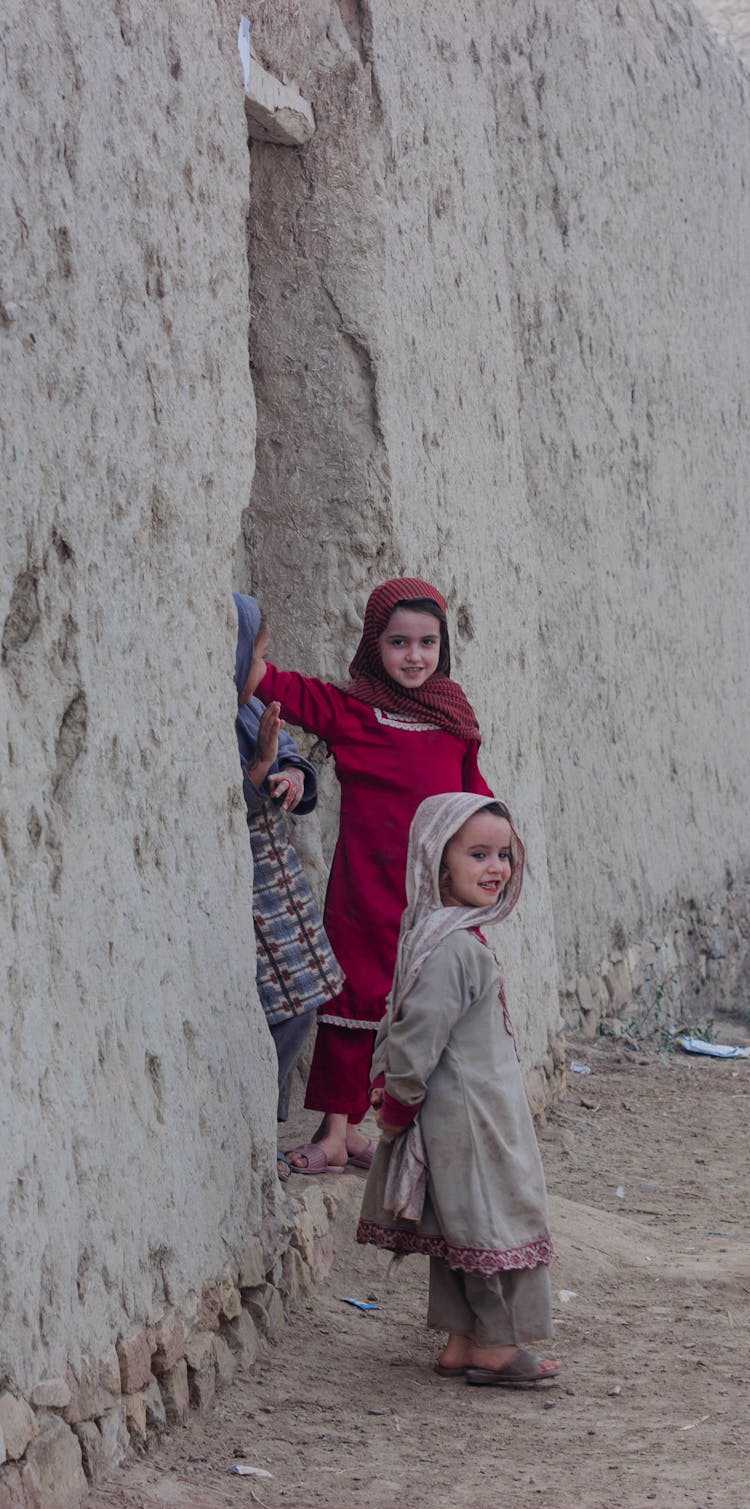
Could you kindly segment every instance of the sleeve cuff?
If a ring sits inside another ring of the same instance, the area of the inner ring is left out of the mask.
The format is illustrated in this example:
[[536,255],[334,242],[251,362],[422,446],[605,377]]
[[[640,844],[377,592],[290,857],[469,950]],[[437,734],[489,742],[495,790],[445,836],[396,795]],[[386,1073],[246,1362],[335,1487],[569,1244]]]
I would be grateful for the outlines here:
[[394,1098],[386,1091],[381,1108],[382,1120],[388,1124],[405,1128],[411,1125],[421,1108],[422,1101],[412,1105],[406,1105]]
[[371,1082],[370,1089],[384,1089],[385,1085],[385,1073],[381,1071]]
[[268,798],[268,794],[264,787],[257,788],[248,776],[244,773],[243,780],[243,794],[248,814],[255,814],[263,809]]

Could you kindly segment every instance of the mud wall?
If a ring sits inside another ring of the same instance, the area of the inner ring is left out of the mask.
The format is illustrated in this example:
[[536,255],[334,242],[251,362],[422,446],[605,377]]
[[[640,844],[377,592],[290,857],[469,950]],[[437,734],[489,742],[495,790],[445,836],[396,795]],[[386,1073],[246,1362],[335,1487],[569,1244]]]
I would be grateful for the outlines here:
[[744,0],[696,0],[697,8],[708,21],[726,45],[734,49],[742,59],[747,67],[750,63],[750,11]]
[[465,6],[321,3],[299,6],[254,5],[254,42],[269,65],[294,77],[316,108],[317,132],[308,149],[293,158],[253,145],[250,232],[253,367],[260,419],[253,509],[246,519],[247,570],[273,615],[277,657],[313,672],[343,676],[372,581],[401,569],[438,580],[451,602],[458,669],[482,717],[485,770],[516,813],[531,855],[524,902],[501,942],[528,1063],[549,1063],[561,1000],[572,1022],[589,1012],[636,1008],[645,970],[657,990],[687,914],[701,917],[677,993],[696,1016],[707,962],[700,936],[717,916],[734,916],[733,990],[747,954],[747,918],[735,920],[748,862],[748,607],[741,585],[750,563],[747,512],[748,263],[750,140],[748,81],[740,62],[689,5],[629,0],[609,8],[589,0],[571,12],[529,0]]
[[224,33],[211,6],[65,2],[51,6],[10,5],[3,12],[3,180],[1,284],[3,539],[0,560],[2,815],[0,819],[0,1044],[0,1384],[23,1389],[104,1346],[222,1268],[241,1239],[260,1229],[265,1180],[273,1193],[274,1074],[268,1033],[254,1014],[249,856],[232,739],[234,635],[231,557],[252,478],[254,407],[247,357],[247,151],[237,39]]
[[[462,7],[318,0],[249,6],[255,47],[272,70],[295,77],[316,109],[317,131],[305,151],[253,146],[247,242],[248,163],[235,29],[240,7],[64,0],[52,7],[12,7],[3,20],[2,449],[6,504],[0,585],[2,736],[6,762],[0,832],[4,985],[0,1006],[0,1381],[22,1391],[152,1318],[229,1265],[229,1307],[242,1274],[240,1247],[274,1221],[272,1049],[252,1005],[248,855],[231,738],[233,633],[229,586],[256,586],[271,615],[278,660],[343,676],[372,581],[399,570],[434,576],[449,596],[458,671],[482,717],[485,771],[515,811],[530,853],[524,906],[499,940],[533,1091],[540,1098],[560,1065],[560,1000],[571,1016],[631,999],[646,946],[671,967],[694,920],[700,966],[685,974],[719,998],[725,932],[736,985],[746,944],[747,776],[746,438],[748,97],[745,73],[688,8],[664,3],[579,4],[574,16],[528,0]],[[336,824],[331,800],[314,856],[320,878]],[[259,402],[257,473],[250,509],[255,386]],[[244,509],[243,546],[233,584],[232,558]]]

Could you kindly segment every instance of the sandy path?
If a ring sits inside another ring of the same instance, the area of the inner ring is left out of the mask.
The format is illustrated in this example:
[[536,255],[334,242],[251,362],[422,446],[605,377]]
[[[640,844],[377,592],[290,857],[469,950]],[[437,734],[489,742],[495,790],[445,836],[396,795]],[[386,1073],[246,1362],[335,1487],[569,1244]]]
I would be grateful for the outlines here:
[[[171,1437],[154,1458],[126,1467],[91,1499],[103,1509],[208,1509],[257,1503],[301,1509],[501,1509],[747,1509],[750,1504],[750,1233],[748,1181],[750,1061],[728,1063],[579,1043],[572,1056],[588,1060],[593,1073],[572,1079],[568,1095],[539,1133],[552,1199],[553,1231],[560,1256],[553,1269],[558,1351],[565,1365],[558,1388],[519,1395],[439,1381],[429,1371],[437,1340],[424,1327],[426,1264],[412,1258],[389,1283],[385,1256],[352,1241],[362,1176],[342,1175],[336,1261],[329,1283],[294,1315],[280,1343],[254,1371],[223,1394],[212,1412]],[[239,1449],[243,1461],[272,1471],[271,1481],[228,1477],[226,1469]],[[373,1293],[383,1308],[364,1316],[341,1303],[341,1296],[365,1297]],[[564,1304],[557,1296],[561,1289],[576,1294]]]

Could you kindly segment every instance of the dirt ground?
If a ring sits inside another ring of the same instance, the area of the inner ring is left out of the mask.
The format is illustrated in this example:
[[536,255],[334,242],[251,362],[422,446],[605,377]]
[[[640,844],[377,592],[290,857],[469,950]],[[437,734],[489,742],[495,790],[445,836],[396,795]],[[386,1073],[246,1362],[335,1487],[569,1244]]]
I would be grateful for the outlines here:
[[[92,1509],[215,1509],[259,1504],[300,1509],[614,1509],[747,1509],[750,1504],[750,1187],[750,1059],[726,1062],[598,1042],[572,1044],[569,1057],[589,1064],[590,1075],[569,1074],[569,1092],[540,1130],[558,1259],[552,1269],[557,1335],[549,1352],[564,1360],[560,1385],[531,1393],[475,1389],[430,1373],[438,1339],[425,1328],[426,1260],[410,1258],[390,1280],[386,1255],[355,1245],[353,1233],[364,1174],[341,1175],[336,1260],[330,1278],[293,1316],[276,1348],[219,1398],[212,1412],[169,1437],[154,1456],[123,1468],[91,1497]],[[342,1303],[342,1298],[376,1295],[381,1308],[366,1315]],[[272,1479],[228,1476],[233,1461],[265,1468]],[[721,1023],[722,1041],[748,1041],[740,1023]]]

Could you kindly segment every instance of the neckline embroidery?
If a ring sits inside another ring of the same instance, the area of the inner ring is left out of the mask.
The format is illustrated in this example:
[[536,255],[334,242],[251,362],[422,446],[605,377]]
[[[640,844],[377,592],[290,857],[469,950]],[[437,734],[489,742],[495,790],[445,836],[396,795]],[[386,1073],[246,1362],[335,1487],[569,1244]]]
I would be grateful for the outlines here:
[[375,706],[373,710],[377,720],[384,726],[407,731],[419,732],[440,731],[440,724],[411,721],[397,717]]

